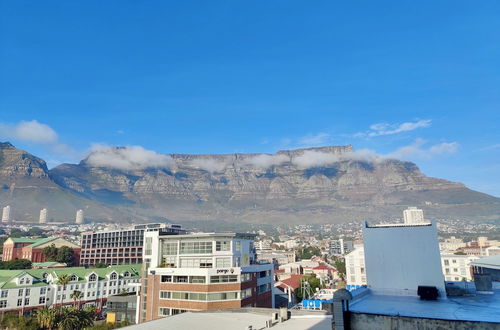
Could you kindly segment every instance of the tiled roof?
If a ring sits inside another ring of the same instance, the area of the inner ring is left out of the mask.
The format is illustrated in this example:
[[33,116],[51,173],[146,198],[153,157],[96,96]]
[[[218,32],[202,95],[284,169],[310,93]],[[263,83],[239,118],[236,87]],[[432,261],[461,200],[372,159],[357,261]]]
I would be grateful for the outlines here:
[[298,275],[292,274],[290,278],[281,281],[282,283],[283,284],[279,286],[281,287],[290,287],[294,289],[294,290],[300,287],[301,285],[301,281],[302,275]]
[[39,237],[38,239],[32,238],[24,238],[10,237],[11,240],[15,243],[34,243],[41,239]]
[[[0,270],[0,288],[26,287],[47,285],[43,281],[43,274],[46,273],[53,276],[54,279],[66,273],[68,276],[75,275],[79,277],[78,281],[70,282],[75,283],[86,282],[86,277],[92,273],[96,273],[100,280],[106,278],[106,276],[115,271],[121,276],[124,272],[128,271],[131,275],[126,278],[135,279],[140,278],[141,264],[135,264],[131,265],[118,265],[105,268],[92,268],[76,267],[60,268],[38,269],[14,270]],[[36,279],[33,284],[25,285],[18,285],[11,280],[24,274],[28,274]]]

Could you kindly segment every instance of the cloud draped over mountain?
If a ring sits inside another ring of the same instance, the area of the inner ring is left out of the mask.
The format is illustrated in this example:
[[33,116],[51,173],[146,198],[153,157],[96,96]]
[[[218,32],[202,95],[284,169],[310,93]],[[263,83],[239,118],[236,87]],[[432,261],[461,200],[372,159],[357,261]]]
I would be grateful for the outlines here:
[[143,147],[139,146],[115,147],[111,147],[103,145],[94,145],[91,152],[85,161],[92,166],[99,167],[105,167],[122,170],[140,170],[148,168],[159,168],[172,166],[173,162],[171,156],[144,149]]

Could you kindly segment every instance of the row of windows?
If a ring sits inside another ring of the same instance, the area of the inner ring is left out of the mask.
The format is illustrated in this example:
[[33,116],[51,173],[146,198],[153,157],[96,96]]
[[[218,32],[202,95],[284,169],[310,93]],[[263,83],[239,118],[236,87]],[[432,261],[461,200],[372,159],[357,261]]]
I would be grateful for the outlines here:
[[239,292],[235,291],[236,292],[221,292],[215,293],[193,292],[187,292],[165,291],[160,291],[160,299],[185,300],[208,301],[232,300],[238,299]]
[[[203,254],[212,253],[213,246],[213,242],[180,242],[180,254],[190,254],[201,253]],[[162,244],[162,255],[177,255],[178,253],[177,249],[179,244],[176,242],[166,242]],[[227,240],[221,241],[215,241],[215,251],[231,251],[231,241]],[[241,241],[235,241],[235,247],[236,251],[241,251]]]
[[161,316],[168,316],[180,314],[188,311],[186,310],[181,309],[177,309],[161,307],[160,306],[158,315]]
[[[161,275],[161,283],[188,283],[201,284],[206,283],[206,276],[183,276]],[[219,275],[215,276],[210,276],[210,283],[223,283],[238,282],[238,275]],[[247,278],[247,276],[244,277]]]

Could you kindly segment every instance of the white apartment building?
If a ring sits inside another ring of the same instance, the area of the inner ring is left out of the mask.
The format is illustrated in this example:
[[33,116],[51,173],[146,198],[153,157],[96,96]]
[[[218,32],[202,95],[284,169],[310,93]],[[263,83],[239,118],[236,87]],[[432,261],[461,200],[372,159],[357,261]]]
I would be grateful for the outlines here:
[[[136,287],[131,285],[140,283],[140,265],[126,265],[95,269],[87,269],[80,267],[18,270],[0,270],[0,314],[8,312],[16,312],[25,313],[46,306],[74,305],[75,301],[70,295],[75,291],[81,291],[81,298],[76,302],[82,306],[94,305],[99,309],[104,308],[108,297],[119,293],[123,290],[130,291],[136,291]],[[69,283],[65,286],[58,284],[61,275],[68,275]]]
[[472,261],[480,258],[475,256],[463,255],[445,254],[441,254],[441,260],[443,272],[446,281],[461,281],[464,279],[468,281],[472,281],[473,279],[471,265]]
[[443,252],[447,251],[452,252],[458,250],[458,249],[466,246],[466,243],[461,239],[451,236],[450,238],[446,238],[442,239],[439,243],[440,251],[444,251]]
[[141,321],[151,320],[184,312],[190,310],[209,310],[246,307],[247,306],[272,308],[274,304],[274,296],[272,292],[274,285],[273,265],[267,262],[262,263],[257,260],[254,246],[255,234],[227,233],[203,233],[180,235],[173,235],[157,231],[148,231],[144,232],[144,252],[143,256],[145,276],[143,281]]
[[362,244],[357,244],[354,246],[354,250],[345,256],[346,274],[346,281],[349,288],[355,288],[367,284],[365,266],[364,248]]
[[424,211],[415,207],[407,207],[409,208],[403,211],[404,219],[404,223],[409,225],[412,224],[424,223],[425,222],[423,212]]

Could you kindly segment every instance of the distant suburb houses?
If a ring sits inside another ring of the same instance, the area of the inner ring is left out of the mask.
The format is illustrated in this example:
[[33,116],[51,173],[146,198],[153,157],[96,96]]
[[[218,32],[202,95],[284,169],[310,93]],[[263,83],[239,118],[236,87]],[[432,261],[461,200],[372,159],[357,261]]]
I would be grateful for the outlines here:
[[[85,306],[93,305],[100,310],[105,306],[109,296],[125,292],[135,292],[141,280],[140,271],[141,265],[119,265],[106,268],[85,269],[81,267],[15,270],[4,270],[0,272],[0,314],[11,312],[28,313],[32,310],[46,306],[76,305]],[[66,285],[61,285],[60,280],[65,274],[69,280]]]

